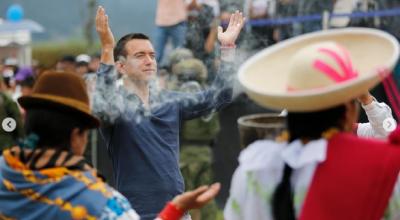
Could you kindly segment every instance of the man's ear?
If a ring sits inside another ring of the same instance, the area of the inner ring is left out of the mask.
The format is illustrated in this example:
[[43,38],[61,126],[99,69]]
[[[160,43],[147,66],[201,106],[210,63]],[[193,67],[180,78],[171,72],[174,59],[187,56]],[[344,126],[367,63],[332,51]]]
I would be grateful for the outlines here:
[[118,72],[122,74],[125,74],[125,69],[124,71],[125,65],[125,63],[121,61],[116,61],[115,63],[115,67],[117,71]]

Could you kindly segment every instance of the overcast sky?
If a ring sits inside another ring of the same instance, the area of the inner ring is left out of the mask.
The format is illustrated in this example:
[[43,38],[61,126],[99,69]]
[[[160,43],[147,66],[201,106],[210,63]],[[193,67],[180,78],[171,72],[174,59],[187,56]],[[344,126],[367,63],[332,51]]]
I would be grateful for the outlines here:
[[[72,37],[77,37],[81,36],[83,25],[87,16],[87,0],[0,0],[0,17],[5,18],[7,9],[12,3],[18,3],[24,8],[25,18],[31,19],[36,21],[46,28],[46,32],[42,34],[34,34],[34,40],[60,40]],[[100,0],[99,3],[105,7],[109,15],[112,29],[117,38],[129,32],[143,32],[151,36],[154,28],[154,19],[157,0]]]

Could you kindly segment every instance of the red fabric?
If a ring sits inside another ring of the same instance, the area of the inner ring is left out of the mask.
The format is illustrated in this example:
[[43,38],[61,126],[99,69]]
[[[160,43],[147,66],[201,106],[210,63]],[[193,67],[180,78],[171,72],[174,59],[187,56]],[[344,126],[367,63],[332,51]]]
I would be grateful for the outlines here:
[[160,214],[159,212],[158,218],[160,218],[163,220],[178,220],[183,216],[184,212],[176,207],[175,205],[170,202],[169,202],[161,212]]
[[[302,209],[299,220],[335,220],[339,219],[354,220],[379,220],[383,215],[390,197],[400,169],[400,145],[381,141],[368,139],[362,139],[350,134],[345,134],[341,133],[336,135],[329,141],[326,161],[319,165],[316,170]],[[394,140],[400,136],[400,130],[396,130],[392,135],[391,140]]]

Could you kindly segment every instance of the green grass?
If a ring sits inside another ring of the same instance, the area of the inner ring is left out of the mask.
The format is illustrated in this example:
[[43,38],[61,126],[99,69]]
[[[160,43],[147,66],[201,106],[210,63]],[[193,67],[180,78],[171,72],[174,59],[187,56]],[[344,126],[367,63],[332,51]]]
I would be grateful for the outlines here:
[[70,40],[63,42],[53,42],[37,43],[33,45],[32,54],[33,59],[37,60],[42,67],[46,68],[50,68],[54,67],[57,61],[64,55],[77,55],[82,53],[91,54],[99,50],[99,44],[95,44],[94,49],[89,50],[88,45],[82,40]]

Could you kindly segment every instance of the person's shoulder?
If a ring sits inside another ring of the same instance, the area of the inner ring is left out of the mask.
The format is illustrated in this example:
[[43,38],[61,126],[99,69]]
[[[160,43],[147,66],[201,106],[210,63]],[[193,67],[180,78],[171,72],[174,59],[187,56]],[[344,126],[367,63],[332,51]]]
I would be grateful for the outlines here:
[[284,148],[288,144],[285,142],[279,143],[274,141],[268,140],[258,140],[249,145],[249,146],[240,153],[239,160],[240,165],[243,169],[248,170],[257,169],[265,167],[274,159],[278,158]]
[[395,146],[400,148],[400,127],[396,127],[398,128],[396,129],[389,135],[388,139],[390,144],[394,145]]
[[394,148],[399,150],[400,152],[400,128],[398,128],[390,134],[387,140],[378,139],[376,138],[372,138],[360,137],[350,133],[342,133],[331,139],[330,142],[331,144],[344,146],[355,147],[369,148],[369,150],[371,150],[375,149],[378,151],[383,151],[388,149],[389,148]]
[[103,209],[101,214],[100,219],[127,219],[138,220],[140,219],[138,214],[133,210],[128,200],[121,194],[117,191],[115,189],[111,188],[112,196],[108,198],[107,202]]

